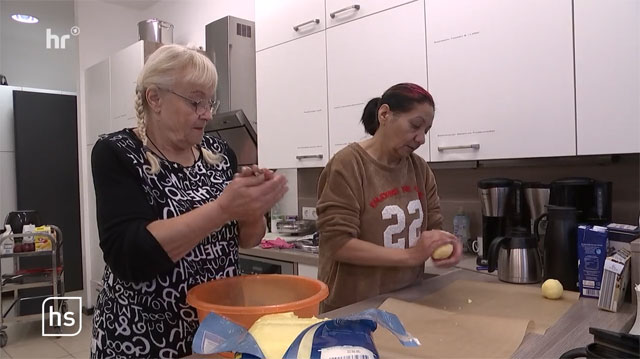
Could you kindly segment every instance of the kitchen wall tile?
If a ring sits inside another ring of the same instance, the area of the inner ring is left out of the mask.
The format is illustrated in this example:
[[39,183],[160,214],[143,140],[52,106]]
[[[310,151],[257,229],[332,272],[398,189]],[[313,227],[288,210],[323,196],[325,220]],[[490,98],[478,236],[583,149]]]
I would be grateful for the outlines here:
[[[613,181],[613,218],[614,222],[636,224],[640,213],[640,155],[636,154],[615,156],[585,156],[581,157],[520,160],[497,162],[482,162],[479,168],[448,169],[438,168],[437,164],[433,165],[438,187],[445,230],[453,231],[453,218],[461,206],[470,219],[470,230],[472,238],[481,235],[482,221],[481,208],[477,192],[477,182],[482,179],[493,177],[504,177],[526,181],[537,181],[548,183],[558,178],[580,176],[591,177],[601,181]],[[298,207],[313,206],[317,203],[317,182],[322,168],[298,169]]]

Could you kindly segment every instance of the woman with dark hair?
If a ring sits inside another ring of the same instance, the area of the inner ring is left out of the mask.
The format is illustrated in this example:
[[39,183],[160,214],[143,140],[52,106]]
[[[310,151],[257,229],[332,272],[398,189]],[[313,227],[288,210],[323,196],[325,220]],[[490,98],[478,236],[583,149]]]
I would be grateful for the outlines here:
[[329,286],[330,296],[322,303],[322,312],[328,311],[414,284],[422,278],[425,261],[431,257],[435,249],[447,244],[453,244],[454,251],[448,258],[434,261],[435,265],[441,267],[453,266],[459,262],[463,250],[455,236],[442,230],[442,218],[435,178],[426,161],[413,152],[425,142],[425,136],[432,125],[435,107],[433,97],[418,84],[402,83],[391,87],[380,97],[370,100],[365,107],[361,121],[365,129],[372,137],[358,143],[352,143],[334,155],[321,174],[318,186],[318,203],[317,207],[320,244],[319,278]]

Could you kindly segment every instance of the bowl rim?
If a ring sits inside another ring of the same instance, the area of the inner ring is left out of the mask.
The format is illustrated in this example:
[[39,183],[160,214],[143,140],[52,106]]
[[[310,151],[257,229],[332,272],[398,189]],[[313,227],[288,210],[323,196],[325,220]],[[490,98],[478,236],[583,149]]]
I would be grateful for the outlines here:
[[[250,315],[261,314],[272,310],[276,310],[285,306],[289,307],[289,311],[294,311],[308,306],[314,303],[319,303],[328,297],[329,293],[328,286],[323,282],[319,280],[296,275],[282,274],[255,274],[251,275],[246,275],[222,278],[202,283],[195,286],[188,290],[186,300],[188,304],[197,310],[211,311],[215,312],[218,310],[228,314],[241,314]],[[211,282],[238,280],[243,277],[252,277],[252,280],[262,277],[273,278],[290,278],[299,281],[309,282],[317,285],[319,292],[305,299],[279,304],[260,306],[230,306],[204,303],[198,298],[198,294],[207,284],[211,285]]]

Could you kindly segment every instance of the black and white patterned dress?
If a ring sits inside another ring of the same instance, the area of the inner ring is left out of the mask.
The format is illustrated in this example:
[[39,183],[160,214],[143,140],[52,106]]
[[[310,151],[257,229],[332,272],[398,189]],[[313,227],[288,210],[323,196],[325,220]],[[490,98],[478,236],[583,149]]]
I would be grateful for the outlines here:
[[146,226],[155,220],[175,217],[216,199],[232,179],[237,167],[235,154],[224,141],[205,135],[200,146],[223,155],[223,160],[219,165],[211,166],[204,161],[202,154],[193,166],[186,167],[170,161],[160,160],[161,170],[157,175],[149,175],[143,169],[148,166],[141,142],[130,128],[101,137],[95,145],[92,154],[92,169],[96,194],[96,205],[100,243],[106,263],[103,279],[104,287],[98,297],[94,312],[91,351],[91,358],[132,358],[136,357],[169,358],[190,355],[193,337],[198,326],[197,313],[186,302],[187,291],[196,285],[215,279],[238,275],[238,226],[236,221],[229,222],[206,238],[175,264],[152,235],[146,230]]

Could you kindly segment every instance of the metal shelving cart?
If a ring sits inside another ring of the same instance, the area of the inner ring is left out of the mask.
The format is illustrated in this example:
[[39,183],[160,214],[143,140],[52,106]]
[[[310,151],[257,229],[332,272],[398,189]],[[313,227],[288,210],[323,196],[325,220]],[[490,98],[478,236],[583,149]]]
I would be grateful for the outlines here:
[[[6,323],[40,320],[49,312],[24,315],[19,315],[17,310],[24,301],[44,299],[50,297],[64,296],[64,271],[62,251],[63,238],[61,230],[55,226],[48,226],[55,232],[55,236],[46,232],[32,232],[24,234],[13,234],[0,238],[0,247],[4,241],[11,238],[15,239],[33,236],[45,236],[52,242],[52,249],[45,251],[33,251],[8,254],[1,254],[0,258],[13,258],[14,273],[4,275],[0,265],[0,294],[7,292],[13,292],[13,301],[6,311],[0,299],[0,348],[6,346],[8,339]],[[20,269],[20,258],[33,256],[51,256],[51,268]],[[41,288],[48,287],[52,288],[52,294],[33,296],[20,297],[19,290],[33,288]],[[53,299],[53,308],[58,308],[58,312],[63,313],[67,311],[66,304],[63,300]],[[16,310],[15,317],[8,317],[12,310]],[[60,333],[60,326],[55,326],[56,331]]]

